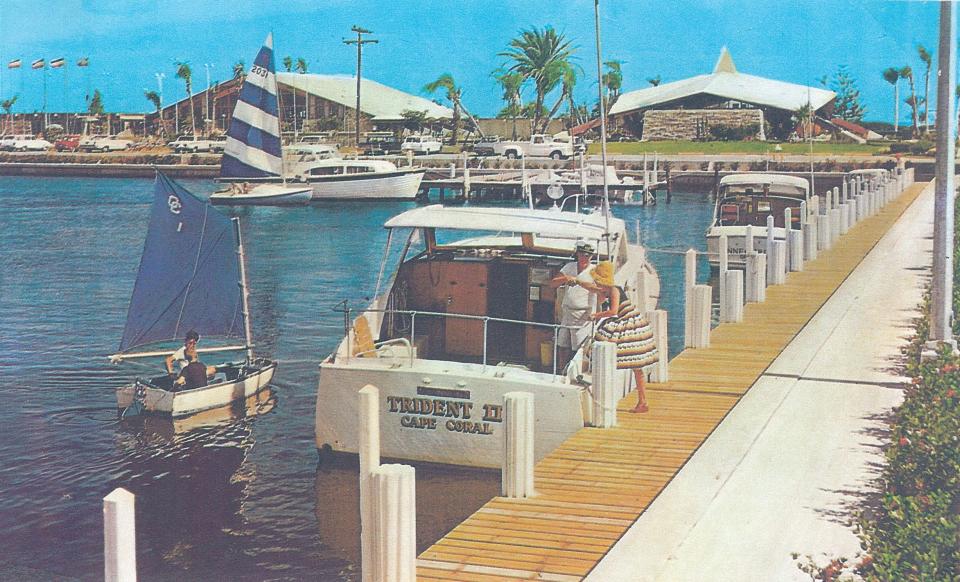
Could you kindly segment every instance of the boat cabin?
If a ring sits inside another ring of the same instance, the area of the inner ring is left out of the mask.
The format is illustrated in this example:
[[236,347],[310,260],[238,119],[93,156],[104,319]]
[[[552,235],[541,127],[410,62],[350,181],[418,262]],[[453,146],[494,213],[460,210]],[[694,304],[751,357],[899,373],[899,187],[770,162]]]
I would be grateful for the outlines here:
[[[574,260],[574,248],[578,239],[591,241],[600,251],[595,260],[606,260],[607,236],[602,216],[559,211],[485,208],[447,208],[437,205],[408,211],[386,222],[387,229],[414,228],[421,248],[401,260],[386,301],[386,310],[380,326],[378,341],[410,337],[418,358],[461,362],[521,365],[536,371],[551,371],[561,290],[548,285],[564,265]],[[612,219],[619,227],[610,238],[612,259],[617,268],[627,260],[622,221]],[[410,311],[418,312],[413,323]]]
[[[799,209],[800,203],[808,199],[809,185],[806,179],[786,175],[766,174],[737,174],[722,178],[720,182],[713,226],[767,226],[767,216],[774,216],[775,227],[784,228],[784,209],[789,208]],[[801,217],[798,210],[791,215],[794,225],[799,224]]]

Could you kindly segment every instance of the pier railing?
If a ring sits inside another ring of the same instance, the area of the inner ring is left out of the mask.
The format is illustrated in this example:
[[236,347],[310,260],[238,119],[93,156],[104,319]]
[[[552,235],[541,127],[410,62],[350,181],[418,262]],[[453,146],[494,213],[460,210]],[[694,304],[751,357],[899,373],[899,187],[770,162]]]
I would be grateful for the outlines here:
[[557,369],[558,337],[561,329],[575,330],[580,328],[575,326],[510,319],[487,316],[442,312],[413,310],[368,308],[355,310],[349,307],[345,307],[345,330],[344,335],[348,338],[347,345],[347,359],[359,355],[353,353],[353,315],[362,316],[368,313],[373,313],[385,315],[401,315],[410,317],[410,326],[409,341],[404,338],[393,338],[379,342],[379,347],[401,339],[408,341],[409,357],[411,366],[415,358],[414,349],[416,337],[416,325],[417,317],[421,316],[478,321],[482,322],[483,326],[482,359],[482,372],[486,373],[489,355],[489,324],[493,322],[551,329],[553,333],[552,372],[552,381],[556,381]]

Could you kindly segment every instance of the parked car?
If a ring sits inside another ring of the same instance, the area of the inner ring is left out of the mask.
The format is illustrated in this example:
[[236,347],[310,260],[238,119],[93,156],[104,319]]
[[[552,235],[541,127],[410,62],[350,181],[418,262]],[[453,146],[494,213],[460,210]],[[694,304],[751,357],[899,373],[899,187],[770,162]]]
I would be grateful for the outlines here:
[[0,137],[0,150],[5,151],[12,151],[14,141],[20,136],[13,134],[6,134]]
[[184,135],[167,144],[177,153],[221,152],[225,150],[226,137],[217,137],[205,138],[200,136]]
[[54,144],[56,151],[60,152],[67,151],[72,152],[77,151],[81,140],[81,135],[62,135]]
[[132,146],[133,142],[131,140],[120,138],[116,136],[104,135],[90,135],[81,139],[77,147],[77,151],[94,152],[101,152],[120,151],[128,149]]
[[477,155],[485,156],[490,155],[494,155],[495,151],[494,150],[496,144],[501,142],[502,138],[497,135],[493,135],[489,136],[485,136],[473,144],[472,151]]
[[3,141],[0,141],[0,148],[9,151],[45,151],[54,146],[47,140],[28,134],[20,134],[18,135],[6,136]]
[[320,143],[304,143],[300,142],[283,147],[283,152],[285,156],[293,156],[297,157],[305,155],[309,155],[313,156],[317,159],[322,159],[337,158],[341,157],[338,144]]
[[361,148],[364,154],[369,155],[381,155],[401,152],[401,143],[393,133],[371,133],[366,134],[366,139]]
[[401,152],[411,151],[415,154],[422,154],[439,153],[442,148],[442,144],[438,139],[428,135],[416,135],[412,136],[408,136],[401,145]]

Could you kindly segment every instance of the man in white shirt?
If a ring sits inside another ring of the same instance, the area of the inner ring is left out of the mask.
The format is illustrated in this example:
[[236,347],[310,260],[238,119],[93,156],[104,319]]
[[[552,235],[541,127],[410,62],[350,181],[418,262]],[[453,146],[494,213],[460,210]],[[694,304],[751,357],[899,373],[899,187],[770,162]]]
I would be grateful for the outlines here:
[[571,358],[572,354],[589,336],[592,313],[596,310],[596,295],[592,293],[593,283],[590,273],[592,267],[590,262],[595,249],[588,241],[578,241],[575,248],[575,261],[565,265],[550,283],[553,288],[565,287],[560,310],[560,324],[564,326],[572,326],[577,329],[560,328],[558,338],[558,364],[564,364]]

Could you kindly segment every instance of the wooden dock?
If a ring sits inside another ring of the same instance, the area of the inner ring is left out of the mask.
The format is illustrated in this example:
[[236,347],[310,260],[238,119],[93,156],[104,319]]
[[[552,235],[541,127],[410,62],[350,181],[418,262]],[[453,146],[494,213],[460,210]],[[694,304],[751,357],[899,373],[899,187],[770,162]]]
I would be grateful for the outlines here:
[[765,303],[746,305],[743,323],[724,323],[712,331],[710,349],[687,349],[669,363],[669,383],[648,384],[649,413],[638,416],[627,412],[637,398],[632,393],[618,404],[618,427],[611,429],[584,428],[535,466],[535,486],[539,496],[527,499],[494,498],[418,557],[418,580],[543,580],[565,582],[583,579],[632,525],[767,368],[830,297],[926,186],[917,182],[875,215],[858,223],[829,250],[820,252],[817,260],[806,262],[802,272],[789,273],[785,285],[768,287]]

